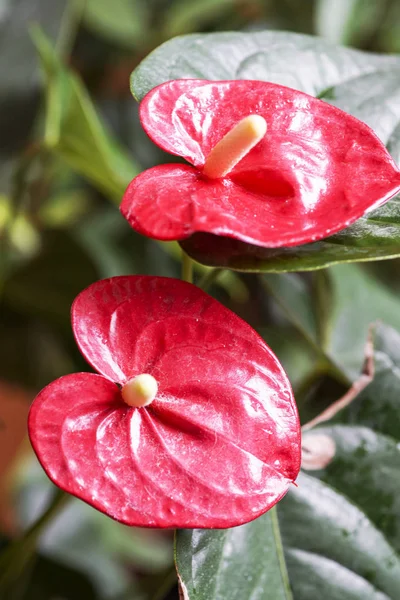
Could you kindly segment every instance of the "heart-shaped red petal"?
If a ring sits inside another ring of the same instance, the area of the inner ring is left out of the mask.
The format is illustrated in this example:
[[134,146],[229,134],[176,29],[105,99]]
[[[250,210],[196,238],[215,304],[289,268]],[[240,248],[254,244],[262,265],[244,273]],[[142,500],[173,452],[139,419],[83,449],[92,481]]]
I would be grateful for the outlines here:
[[152,375],[158,382],[158,393],[151,405],[141,408],[131,408],[124,403],[118,386],[102,376],[84,373],[64,377],[47,386],[37,397],[31,408],[29,426],[31,441],[39,459],[49,476],[56,484],[114,518],[130,525],[160,527],[230,527],[252,520],[275,504],[285,493],[298,474],[300,463],[300,432],[297,412],[289,383],[277,359],[254,330],[225,307],[191,284],[171,279],[139,276],[114,278],[94,284],[78,296],[73,309],[73,323],[76,337],[86,356],[108,376],[123,374],[117,381],[145,372]]
[[[122,212],[134,229],[150,237],[163,240],[184,239],[199,231],[232,237],[263,247],[293,246],[318,240],[345,228],[368,211],[376,208],[400,190],[400,173],[384,146],[367,125],[335,107],[301,92],[274,84],[256,81],[232,81],[212,82],[197,80],[169,81],[152,90],[142,102],[140,114],[143,126],[151,138],[163,149],[185,158],[196,167],[165,165],[146,171],[133,180],[126,192],[121,207]],[[240,121],[251,114],[261,115],[267,123],[267,134],[225,177],[211,180],[202,175],[202,168],[207,157],[219,141]]]

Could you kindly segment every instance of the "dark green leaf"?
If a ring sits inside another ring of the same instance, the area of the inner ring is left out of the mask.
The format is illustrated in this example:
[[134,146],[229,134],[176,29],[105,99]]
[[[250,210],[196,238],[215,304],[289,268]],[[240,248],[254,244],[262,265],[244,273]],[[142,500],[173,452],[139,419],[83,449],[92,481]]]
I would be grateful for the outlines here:
[[400,335],[389,327],[381,325],[376,328],[374,343],[375,376],[372,382],[356,398],[349,407],[336,416],[335,421],[341,424],[327,425],[305,434],[303,442],[306,446],[315,435],[328,437],[334,441],[336,449],[333,459],[327,466],[316,473],[321,481],[304,474],[298,481],[299,488],[292,490],[279,506],[279,513],[291,583],[296,600],[315,600],[322,597],[326,600],[397,599],[400,586],[400,562],[398,554],[400,546],[400,510],[398,490],[400,483],[400,456],[399,451],[400,429]]
[[278,275],[272,274],[261,277],[262,282],[268,291],[278,303],[289,320],[312,345],[317,345],[318,339],[317,325],[310,295],[310,290],[305,279],[297,274],[284,274]]
[[[323,470],[319,471],[318,476],[324,481],[332,485],[352,502],[360,507],[377,528],[381,530],[398,553],[400,549],[400,497],[398,492],[400,487],[400,454],[398,445],[400,436],[395,439],[363,426],[335,425],[319,427],[316,433],[326,435],[335,441],[336,453],[333,461]],[[315,433],[311,432],[304,436],[304,442]],[[397,393],[400,394],[400,386],[397,384]]]
[[185,600],[242,600],[246,599],[257,600],[292,600],[282,550],[276,512],[273,510],[249,524],[234,528],[216,531],[208,530],[178,530],[176,540],[176,561],[178,573],[181,580]]
[[255,246],[236,240],[200,233],[194,235],[180,244],[192,258],[205,265],[249,272],[288,272],[316,270],[340,263],[359,262],[395,258],[400,256],[400,197],[396,197],[372,213],[359,219],[356,223],[337,234],[321,241],[288,248],[267,249]]
[[332,309],[329,339],[326,348],[327,353],[335,359],[342,367],[351,379],[355,379],[360,372],[364,358],[365,345],[368,334],[368,328],[379,320],[384,320],[400,331],[400,314],[398,297],[377,280],[366,273],[361,267],[354,265],[339,265],[330,270],[332,281]]
[[378,431],[397,440],[400,440],[400,334],[395,330],[385,325],[380,325],[375,329],[374,337],[375,353],[374,357],[375,367],[375,375],[373,380],[369,385],[352,403],[346,410],[339,414],[340,421],[344,423],[362,425]]
[[288,562],[289,574],[295,600],[367,600],[397,600],[400,584],[400,560],[382,533],[373,524],[359,508],[330,486],[308,475],[302,474],[298,480],[298,488],[291,490],[279,506],[279,519]]
[[326,316],[324,343],[319,343],[315,317],[318,307],[311,288],[299,274],[271,274],[264,276],[262,280],[268,292],[276,301],[288,319],[296,328],[320,356],[351,380],[357,378],[363,363],[365,346],[370,325],[382,319],[400,330],[400,315],[398,298],[384,285],[356,265],[337,265],[329,270],[326,275],[330,281],[329,311]]

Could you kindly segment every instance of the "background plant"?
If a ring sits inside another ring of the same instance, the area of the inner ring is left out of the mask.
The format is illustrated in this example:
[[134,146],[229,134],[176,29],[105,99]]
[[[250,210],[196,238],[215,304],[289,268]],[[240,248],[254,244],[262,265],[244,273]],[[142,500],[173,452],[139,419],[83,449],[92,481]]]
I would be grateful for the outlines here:
[[[88,369],[75,348],[68,320],[71,301],[85,286],[102,277],[133,273],[180,276],[180,246],[154,242],[135,234],[120,216],[118,206],[127,182],[139,171],[168,159],[148,141],[137,120],[137,105],[128,91],[129,74],[150,51],[175,35],[196,32],[279,30],[320,34],[330,41],[382,53],[398,52],[399,3],[395,0],[315,1],[230,0],[168,1],[120,0],[71,0],[0,1],[0,106],[0,111],[1,347],[0,445],[5,454],[26,412],[34,393],[51,380],[69,372]],[[280,504],[278,516],[284,549],[279,543],[277,518],[266,515],[246,528],[217,532],[184,532],[177,539],[177,566],[190,598],[320,598],[397,598],[400,587],[399,565],[398,448],[400,425],[398,397],[399,339],[398,260],[344,265],[302,272],[351,259],[393,257],[399,254],[400,215],[396,198],[379,212],[332,239],[298,253],[293,251],[249,256],[241,271],[212,271],[197,265],[195,278],[209,283],[209,292],[247,320],[273,348],[290,375],[304,424],[344,393],[360,375],[369,325],[383,319],[374,334],[375,379],[348,408],[319,431],[335,441],[337,453],[327,468],[303,474],[301,485]],[[177,597],[170,533],[125,529],[73,499],[47,526],[24,534],[13,547],[14,582],[3,595],[24,598],[152,598]],[[289,78],[288,85],[303,87],[369,122],[399,162],[399,58],[384,56],[374,61],[306,40],[284,56],[269,43],[269,56],[246,65],[250,73]],[[18,467],[8,465],[8,488],[16,508],[9,517],[2,510],[3,547],[40,515],[49,502],[50,486],[24,447]],[[199,59],[208,77],[227,63],[215,44],[206,59],[187,53],[187,70]],[[147,61],[136,73],[138,89],[149,76],[156,78],[158,70]]]

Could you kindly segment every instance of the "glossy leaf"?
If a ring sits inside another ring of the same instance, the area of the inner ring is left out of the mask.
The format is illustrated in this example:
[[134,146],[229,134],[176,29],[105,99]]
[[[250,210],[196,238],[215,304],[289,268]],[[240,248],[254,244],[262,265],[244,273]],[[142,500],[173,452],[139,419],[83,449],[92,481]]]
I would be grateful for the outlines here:
[[[195,286],[173,279],[139,276],[108,279],[94,284],[78,296],[73,305],[72,318],[74,333],[82,353],[104,376],[84,372],[66,376],[45,387],[32,405],[29,421],[30,438],[40,461],[52,481],[115,519],[130,525],[168,527],[228,527],[252,520],[270,508],[283,496],[298,473],[300,439],[297,413],[289,383],[277,359],[252,328]],[[140,373],[152,374],[159,384],[156,399],[145,409],[132,408],[123,402],[120,386]]]
[[273,509],[255,521],[246,525],[217,532],[208,530],[178,530],[176,537],[176,565],[182,588],[185,592],[182,596],[190,600],[241,600],[249,598],[253,600],[292,600],[283,554],[276,511]]
[[[333,486],[355,504],[362,508],[368,517],[385,536],[398,553],[400,548],[400,502],[398,491],[400,484],[400,455],[398,445],[400,436],[393,438],[361,425],[328,425],[318,428],[317,433],[325,435],[334,440],[336,448],[334,459],[325,469],[321,469],[318,473],[319,478]],[[311,433],[304,438],[306,445],[308,439],[316,434]],[[371,392],[367,391],[367,397],[371,398]],[[382,381],[382,372],[377,375]],[[364,401],[360,398],[357,403]]]
[[137,171],[133,161],[127,155],[123,149],[119,147],[106,130],[97,113],[86,90],[77,76],[62,65],[48,39],[40,29],[35,28],[32,34],[46,79],[47,103],[45,141],[70,167],[90,180],[113,199],[119,200],[128,182]]
[[235,240],[202,233],[198,233],[180,243],[185,252],[195,260],[205,265],[249,272],[268,272],[272,273],[283,272],[311,271],[342,263],[372,261],[400,257],[400,198],[396,197],[380,208],[369,215],[361,217],[357,222],[335,235],[314,243],[288,248],[274,249],[262,248]]
[[[374,335],[374,354],[375,374],[373,380],[346,409],[336,416],[334,425],[327,424],[305,435],[303,443],[307,444],[307,436],[324,433],[334,440],[337,449],[332,463],[315,474],[326,483],[316,483],[314,478],[308,477],[301,497],[302,478],[298,489],[292,491],[279,506],[283,536],[287,546],[287,560],[295,597],[314,600],[322,595],[329,600],[338,597],[356,599],[363,598],[396,599],[400,588],[400,565],[398,555],[400,544],[400,526],[398,492],[399,480],[400,405],[399,401],[400,385],[398,374],[400,363],[400,334],[386,325],[378,325]],[[334,500],[336,494],[336,507],[331,515],[337,522],[327,533],[329,517],[323,515],[324,498]],[[365,527],[371,528],[365,547],[360,535]],[[351,569],[369,583],[353,577],[340,567]],[[360,511],[360,518],[350,517],[355,510]],[[317,491],[314,507],[312,502],[313,488]],[[329,577],[331,586],[322,580]],[[291,545],[302,551],[289,549]],[[346,509],[343,499],[349,503]],[[371,569],[366,565],[371,560]],[[308,516],[303,518],[308,509]]]
[[216,80],[249,79],[273,82],[300,90],[314,96],[320,96],[327,89],[365,74],[382,72],[387,69],[400,67],[400,59],[392,56],[381,56],[336,46],[326,41],[316,37],[276,31],[262,31],[249,33],[229,32],[206,34],[194,34],[178,37],[163,44],[147,57],[132,74],[131,83],[132,94],[141,101],[147,93],[158,85],[170,80],[186,78]]
[[374,335],[375,355],[375,375],[372,382],[347,409],[338,415],[338,421],[344,423],[353,425],[358,424],[377,431],[396,440],[400,440],[399,368],[400,368],[400,336],[399,331],[385,325],[378,325],[375,329]]
[[[400,405],[399,400],[400,334],[385,326],[379,326],[376,333],[374,361],[376,373],[373,381],[346,410],[338,414],[334,425],[328,424],[304,435],[304,446],[311,435],[324,434],[335,441],[335,454],[329,465],[312,475],[303,473],[278,506],[279,522],[292,591],[295,600],[397,600],[400,583],[400,559],[398,555],[400,536],[399,501],[398,496],[399,474]],[[244,582],[244,574],[253,575],[254,563],[260,558],[275,585],[265,586],[260,599],[269,600],[284,597],[277,581],[279,573],[276,562],[273,572],[269,571],[276,555],[275,537],[264,527],[271,512],[255,521],[226,533],[227,544],[221,544],[220,532],[183,532],[177,543],[177,567],[186,588],[188,600],[202,599],[202,587],[209,585],[207,599],[215,600],[229,596],[235,599],[235,575],[242,576],[239,585],[248,585],[245,592],[236,598],[248,597],[264,579]],[[255,548],[255,556],[247,546],[250,539]],[[240,558],[233,574],[231,563]],[[234,546],[228,535],[236,536]]]
[[316,600],[323,597],[327,600],[336,600],[340,598],[344,600],[396,600],[400,582],[400,560],[380,530],[376,528],[359,507],[330,486],[309,475],[303,474],[299,477],[299,487],[292,491],[279,507],[279,515],[289,575],[295,600]]

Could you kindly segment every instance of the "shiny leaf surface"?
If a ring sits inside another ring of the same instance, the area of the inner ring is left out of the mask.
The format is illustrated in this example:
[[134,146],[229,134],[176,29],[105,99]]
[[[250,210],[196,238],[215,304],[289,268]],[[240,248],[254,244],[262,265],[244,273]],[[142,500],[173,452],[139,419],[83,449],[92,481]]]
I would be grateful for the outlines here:
[[167,81],[177,79],[197,79],[220,80],[247,79],[273,82],[300,90],[314,96],[320,96],[327,89],[365,74],[380,73],[391,68],[400,68],[400,58],[392,56],[381,56],[336,46],[322,39],[310,36],[284,32],[264,31],[251,33],[229,32],[206,34],[195,34],[178,37],[163,44],[147,57],[132,74],[131,83],[132,94],[140,101],[149,91]]
[[292,600],[281,544],[276,512],[274,508],[255,521],[246,525],[217,532],[208,530],[181,530],[177,532],[176,543],[176,564],[182,587],[186,591],[188,599],[205,600],[241,600],[248,597],[254,600]]
[[321,241],[288,248],[272,249],[259,247],[236,240],[198,232],[180,244],[187,254],[197,261],[205,265],[249,272],[284,272],[311,271],[342,263],[372,261],[400,257],[400,198],[397,196],[369,215],[363,216],[354,224],[340,232]]
[[[276,358],[251,327],[195,286],[173,279],[140,276],[115,278],[96,283],[80,294],[73,305],[72,320],[75,336],[83,355],[105,376],[83,373],[66,376],[52,383],[41,392],[31,408],[29,426],[31,441],[40,461],[51,479],[59,486],[120,521],[132,525],[170,527],[228,527],[252,520],[270,508],[284,495],[299,470],[299,430],[297,413],[289,383]],[[158,392],[155,401],[146,408],[134,409],[124,404],[119,386],[140,373],[150,373],[158,381]]]

